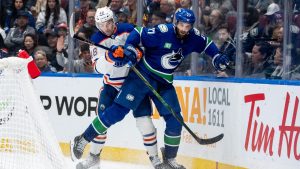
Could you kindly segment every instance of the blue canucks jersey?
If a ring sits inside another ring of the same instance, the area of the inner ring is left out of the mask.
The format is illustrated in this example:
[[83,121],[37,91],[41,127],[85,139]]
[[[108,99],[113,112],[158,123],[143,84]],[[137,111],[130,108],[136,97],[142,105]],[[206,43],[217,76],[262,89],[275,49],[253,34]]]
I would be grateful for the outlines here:
[[160,24],[155,27],[151,28],[136,27],[130,34],[127,39],[126,44],[130,44],[136,46],[140,44],[145,48],[145,54],[142,60],[137,64],[141,69],[160,81],[165,82],[172,83],[173,79],[173,73],[183,60],[187,56],[193,52],[201,53],[204,52],[212,57],[219,53],[219,51],[215,44],[210,39],[206,37],[201,35],[199,31],[195,28],[191,30],[186,38],[182,39],[178,38],[176,34],[175,25],[173,24]]

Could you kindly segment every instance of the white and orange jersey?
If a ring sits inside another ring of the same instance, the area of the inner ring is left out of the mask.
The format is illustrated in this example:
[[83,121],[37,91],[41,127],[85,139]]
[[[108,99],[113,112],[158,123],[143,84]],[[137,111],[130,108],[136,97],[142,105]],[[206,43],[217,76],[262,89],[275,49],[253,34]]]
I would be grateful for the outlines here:
[[[95,46],[91,46],[90,49],[94,66],[96,72],[100,74],[103,74],[103,82],[114,87],[118,90],[122,85],[124,81],[128,74],[130,68],[126,65],[119,67],[114,66],[114,62],[108,57],[108,51],[99,47]],[[123,23],[121,24],[117,24],[116,27],[114,34],[110,36],[106,36],[106,35],[99,31],[92,36],[91,40],[95,43],[100,44],[109,48],[113,45],[117,46],[120,45],[124,45],[127,38],[129,34],[134,28],[134,26],[130,24]]]

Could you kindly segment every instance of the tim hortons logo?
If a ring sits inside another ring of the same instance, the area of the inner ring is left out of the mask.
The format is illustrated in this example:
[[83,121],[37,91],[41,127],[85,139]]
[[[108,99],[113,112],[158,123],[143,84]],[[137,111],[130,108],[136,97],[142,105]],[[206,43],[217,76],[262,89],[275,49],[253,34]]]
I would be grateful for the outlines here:
[[[278,126],[278,128],[270,127],[269,125],[262,122],[258,123],[258,121],[262,121],[259,116],[263,113],[260,106],[256,105],[257,102],[265,100],[265,95],[262,93],[247,95],[243,98],[245,103],[250,103],[251,105],[248,121],[247,130],[244,147],[247,152],[249,148],[249,143],[252,152],[260,152],[262,147],[265,154],[268,150],[270,156],[274,156],[273,147],[274,144],[278,144],[278,148],[277,152],[279,157],[286,151],[286,154],[289,159],[292,153],[296,160],[300,160],[300,155],[298,147],[298,140],[300,132],[300,126],[296,124],[297,115],[299,103],[299,99],[300,98],[296,97],[293,106],[289,93],[287,92],[281,121],[281,125]],[[293,108],[292,112],[292,116],[288,116],[289,108]],[[280,135],[278,140],[274,139],[278,131]],[[291,117],[291,120],[286,117]],[[290,124],[287,123],[290,122]],[[283,147],[286,146],[286,148]]]

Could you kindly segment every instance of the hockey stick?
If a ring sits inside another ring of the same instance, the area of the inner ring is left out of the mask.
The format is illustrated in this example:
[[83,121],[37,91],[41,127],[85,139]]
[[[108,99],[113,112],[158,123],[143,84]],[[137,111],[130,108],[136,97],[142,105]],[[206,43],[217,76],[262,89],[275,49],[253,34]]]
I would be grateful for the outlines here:
[[[198,137],[184,122],[174,111],[171,107],[160,95],[153,87],[145,78],[140,72],[140,71],[136,69],[134,65],[130,62],[128,64],[131,68],[139,77],[153,93],[158,99],[171,113],[176,119],[192,136],[199,144],[203,145],[212,144],[217,142],[221,140],[224,136],[224,134],[223,133],[218,135],[218,136],[211,138],[206,138],[206,139]],[[82,38],[77,36],[74,36],[74,31],[72,30],[71,29],[73,29],[70,24],[70,34],[72,38],[77,39],[83,42],[88,44],[97,46],[99,47],[110,51],[111,49],[105,46],[99,44],[95,44],[95,43],[87,39]],[[73,21],[70,18],[71,22]],[[73,15],[72,13],[72,15],[71,18]]]
[[132,65],[131,68],[139,77],[147,86],[151,91],[165,107],[166,108],[169,110],[176,119],[192,136],[199,144],[203,145],[212,144],[221,140],[224,136],[224,134],[219,134],[219,135],[212,138],[205,138],[207,139],[200,138],[188,127],[174,111],[172,108],[160,95],[138,70]]

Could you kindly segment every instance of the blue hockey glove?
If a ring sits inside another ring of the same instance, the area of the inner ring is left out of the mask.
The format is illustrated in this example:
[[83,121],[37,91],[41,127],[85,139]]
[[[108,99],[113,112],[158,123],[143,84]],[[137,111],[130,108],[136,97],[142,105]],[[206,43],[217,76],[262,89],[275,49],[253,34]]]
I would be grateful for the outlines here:
[[138,49],[131,45],[126,45],[124,51],[124,58],[129,61],[134,65],[138,60],[138,59],[142,57],[142,52],[138,50]]
[[229,60],[228,56],[227,56],[223,54],[218,54],[214,56],[212,60],[212,63],[215,68],[215,69],[220,70],[225,70],[229,65],[230,60]]

